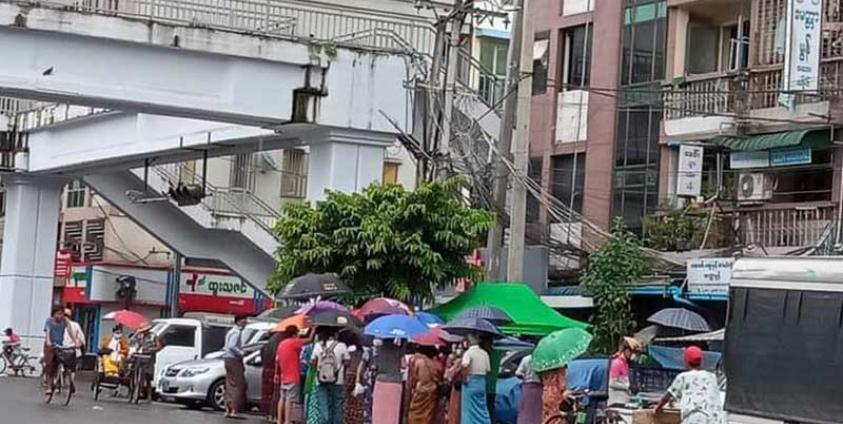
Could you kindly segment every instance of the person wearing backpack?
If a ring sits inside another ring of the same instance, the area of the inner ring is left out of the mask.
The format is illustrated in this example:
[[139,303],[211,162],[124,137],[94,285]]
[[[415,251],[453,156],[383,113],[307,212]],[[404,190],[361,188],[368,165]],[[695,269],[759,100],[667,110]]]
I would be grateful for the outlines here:
[[311,362],[316,369],[316,400],[320,414],[320,424],[343,424],[343,400],[345,367],[351,359],[347,345],[337,340],[335,330],[327,328],[321,328],[319,340],[314,347],[311,358]]

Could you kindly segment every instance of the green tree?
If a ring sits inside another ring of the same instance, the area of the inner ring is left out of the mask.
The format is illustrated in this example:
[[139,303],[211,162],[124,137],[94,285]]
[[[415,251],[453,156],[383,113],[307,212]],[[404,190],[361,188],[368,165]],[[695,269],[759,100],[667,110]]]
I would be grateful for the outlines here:
[[634,330],[635,324],[631,315],[631,305],[628,287],[630,283],[650,273],[649,263],[637,237],[626,229],[621,218],[615,218],[611,235],[606,244],[591,254],[587,268],[582,278],[582,283],[594,300],[595,311],[591,318],[592,329],[594,336],[591,349],[598,353],[610,353],[615,350],[620,339]]
[[468,206],[460,190],[461,182],[456,178],[424,185],[410,192],[398,185],[371,185],[361,193],[329,192],[325,200],[310,204],[288,204],[274,229],[281,241],[276,253],[276,269],[269,283],[269,289],[277,294],[291,278],[309,272],[333,272],[339,274],[351,287],[356,298],[383,295],[406,301],[416,298],[427,300],[432,299],[434,286],[449,283],[458,278],[478,278],[480,270],[466,263],[465,257],[479,246],[482,235],[492,223],[492,214]]

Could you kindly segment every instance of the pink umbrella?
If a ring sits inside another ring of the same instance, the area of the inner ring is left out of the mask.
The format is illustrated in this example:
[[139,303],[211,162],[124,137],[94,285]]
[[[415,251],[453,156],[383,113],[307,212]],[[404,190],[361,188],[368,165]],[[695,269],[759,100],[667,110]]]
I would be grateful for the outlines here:
[[117,310],[109,313],[103,316],[103,319],[109,320],[113,320],[122,325],[132,330],[135,330],[149,322],[148,318],[139,313],[127,310]]
[[330,301],[324,300],[319,301],[313,301],[306,304],[299,308],[295,313],[298,314],[308,315],[309,316],[318,313],[331,310],[336,310],[341,311],[348,312],[348,309],[344,306],[338,303]]
[[390,315],[411,315],[412,313],[411,308],[402,302],[397,300],[383,297],[372,299],[364,303],[355,313],[357,317],[364,321],[368,321],[379,316]]

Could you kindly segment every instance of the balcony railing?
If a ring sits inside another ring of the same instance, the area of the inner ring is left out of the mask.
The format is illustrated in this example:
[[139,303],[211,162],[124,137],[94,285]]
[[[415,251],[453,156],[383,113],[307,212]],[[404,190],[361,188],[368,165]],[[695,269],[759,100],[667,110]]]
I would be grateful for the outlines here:
[[[779,98],[781,93],[783,69],[780,65],[772,69],[756,70],[751,71],[749,87],[750,108],[755,109],[762,109],[775,107],[779,105]],[[796,104],[814,103],[828,100],[840,94],[843,89],[843,56],[830,59],[824,59],[821,65],[820,74],[819,89],[817,93],[796,94]]]
[[778,208],[774,205],[769,205],[763,209],[736,211],[738,222],[738,234],[744,245],[754,244],[766,247],[802,247],[815,245],[823,236],[830,224],[835,221],[837,214],[836,207],[828,203],[812,205],[783,205]]
[[726,74],[718,73],[689,77],[677,86],[669,86],[666,90],[664,97],[666,119],[670,120],[729,113],[733,113],[735,109],[735,98],[736,80],[734,74]]
[[[269,35],[329,41],[345,35],[376,29],[388,30],[398,34],[420,51],[432,53],[434,34],[430,22],[420,18],[414,19],[408,15],[399,16],[335,4],[289,0],[51,0],[37,3],[42,7],[55,7],[64,10],[77,10],[82,12],[145,19],[165,23]],[[378,48],[392,48],[388,46],[375,44],[367,47]]]

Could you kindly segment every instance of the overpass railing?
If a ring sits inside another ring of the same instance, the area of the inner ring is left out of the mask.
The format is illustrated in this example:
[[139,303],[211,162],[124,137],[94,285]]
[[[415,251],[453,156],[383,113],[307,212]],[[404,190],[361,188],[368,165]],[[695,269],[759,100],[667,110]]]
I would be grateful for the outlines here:
[[[380,29],[392,31],[411,43],[416,50],[431,52],[435,36],[429,20],[411,15],[394,14],[318,2],[304,2],[292,0],[49,0],[37,3],[41,7],[53,7],[90,13],[146,19],[167,23],[253,33],[329,41],[344,35],[370,30]],[[365,47],[379,48],[389,48],[383,45],[376,44]],[[30,3],[20,0],[3,0]]]

